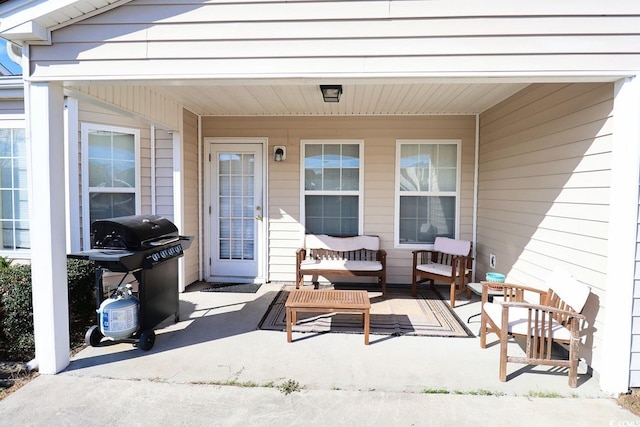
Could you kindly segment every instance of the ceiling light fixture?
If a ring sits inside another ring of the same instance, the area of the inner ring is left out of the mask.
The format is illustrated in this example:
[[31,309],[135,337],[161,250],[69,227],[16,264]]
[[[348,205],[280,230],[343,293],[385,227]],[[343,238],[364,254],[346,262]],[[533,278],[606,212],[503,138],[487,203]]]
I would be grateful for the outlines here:
[[324,102],[339,102],[342,91],[342,85],[320,85],[320,90],[321,90]]

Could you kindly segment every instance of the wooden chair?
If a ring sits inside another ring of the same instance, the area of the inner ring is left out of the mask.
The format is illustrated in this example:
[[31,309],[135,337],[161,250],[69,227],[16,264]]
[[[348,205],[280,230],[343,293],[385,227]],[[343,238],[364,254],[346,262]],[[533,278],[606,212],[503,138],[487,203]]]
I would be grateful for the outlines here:
[[412,296],[417,297],[417,285],[427,282],[435,289],[435,281],[444,282],[450,285],[450,305],[454,309],[456,296],[463,292],[467,292],[467,298],[472,296],[465,284],[471,281],[473,259],[470,255],[472,247],[471,242],[463,240],[457,240],[444,237],[436,237],[433,250],[414,250],[413,252]]
[[[486,348],[487,334],[493,332],[498,335],[500,342],[500,368],[499,377],[501,381],[506,381],[506,364],[510,362],[531,365],[542,365],[569,368],[569,387],[577,387],[577,370],[579,361],[580,331],[585,319],[581,313],[590,293],[589,287],[577,281],[567,273],[561,270],[555,270],[547,281],[548,291],[530,287],[505,283],[483,282],[480,339],[480,348]],[[518,336],[526,338],[525,356],[512,356],[507,354],[507,345],[509,336]],[[503,302],[488,303],[488,286],[503,288]],[[568,348],[569,354],[568,360],[556,356],[552,351],[552,347],[555,342]]]

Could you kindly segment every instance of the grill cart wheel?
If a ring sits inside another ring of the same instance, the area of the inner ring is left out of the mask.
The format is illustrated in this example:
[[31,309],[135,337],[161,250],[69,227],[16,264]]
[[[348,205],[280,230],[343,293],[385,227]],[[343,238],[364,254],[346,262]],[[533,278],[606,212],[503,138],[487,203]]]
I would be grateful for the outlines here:
[[138,346],[140,350],[146,351],[150,350],[153,346],[155,342],[155,338],[156,336],[154,330],[144,330],[140,335]]
[[91,345],[89,346],[95,347],[99,345],[101,341],[104,336],[101,332],[99,327],[96,325],[91,326],[85,335],[85,340],[86,344]]

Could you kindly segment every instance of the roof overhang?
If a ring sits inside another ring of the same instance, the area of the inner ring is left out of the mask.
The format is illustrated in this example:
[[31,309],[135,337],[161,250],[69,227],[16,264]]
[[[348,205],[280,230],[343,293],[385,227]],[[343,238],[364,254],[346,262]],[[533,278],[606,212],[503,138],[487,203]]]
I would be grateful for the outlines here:
[[33,43],[49,43],[51,31],[71,24],[95,15],[128,2],[131,0],[41,0],[16,0],[0,3],[0,36],[5,39],[17,45],[22,45],[26,42]]
[[[579,72],[523,71],[478,72],[459,68],[440,72],[420,68],[377,74],[366,68],[361,76],[352,71],[324,73],[314,69],[312,74],[296,71],[258,74],[253,70],[244,74],[234,71],[225,73],[212,67],[211,74],[202,74],[202,67],[196,71],[177,60],[176,68],[158,76],[156,68],[148,70],[144,68],[134,74],[125,72],[104,74],[102,68],[77,71],[77,64],[62,64],[74,70],[75,75],[60,67],[52,74],[47,71],[41,75],[37,70],[27,78],[32,82],[59,82],[69,90],[93,96],[95,92],[118,90],[129,93],[132,86],[146,87],[151,92],[171,100],[198,114],[205,115],[274,115],[445,114],[478,114],[517,92],[529,84],[538,83],[613,82],[634,74],[593,69]],[[12,0],[0,4],[0,36],[16,44],[46,44],[50,42],[51,32],[127,3],[132,0]],[[319,84],[341,84],[345,89],[340,103],[325,105],[319,95]],[[126,66],[117,70],[130,70]]]

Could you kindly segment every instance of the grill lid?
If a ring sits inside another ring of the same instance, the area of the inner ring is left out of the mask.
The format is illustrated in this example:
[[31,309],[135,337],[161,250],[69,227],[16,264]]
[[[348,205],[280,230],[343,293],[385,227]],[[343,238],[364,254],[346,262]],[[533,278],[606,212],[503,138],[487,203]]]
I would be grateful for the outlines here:
[[137,251],[146,249],[173,242],[179,239],[177,227],[170,221],[163,217],[155,215],[134,215],[114,218],[97,220],[92,223],[91,230],[94,244],[93,248],[103,248],[124,249]]

